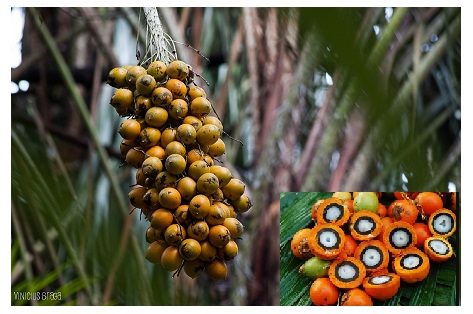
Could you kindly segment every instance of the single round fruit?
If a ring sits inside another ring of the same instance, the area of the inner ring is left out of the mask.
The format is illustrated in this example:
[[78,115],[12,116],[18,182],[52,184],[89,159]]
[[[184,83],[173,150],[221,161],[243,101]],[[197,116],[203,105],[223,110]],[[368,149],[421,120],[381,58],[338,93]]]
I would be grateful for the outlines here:
[[418,222],[413,224],[413,226],[417,236],[417,241],[415,245],[417,247],[420,249],[424,249],[424,243],[426,239],[432,236],[432,235],[427,224],[422,222]]
[[134,111],[135,116],[140,117],[144,117],[146,113],[149,109],[153,107],[153,104],[151,98],[146,96],[141,95],[135,98]]
[[234,258],[238,255],[238,246],[235,241],[231,240],[223,247],[217,249],[217,256],[221,259],[226,260],[230,260]]
[[194,99],[198,97],[206,97],[206,93],[204,89],[198,86],[191,86],[189,89],[188,94],[190,98],[191,102]]
[[220,129],[216,126],[212,124],[207,124],[198,129],[196,133],[196,139],[199,144],[203,146],[209,146],[217,142],[217,141],[220,137],[221,133]]
[[385,205],[381,203],[379,203],[377,212],[376,212],[378,216],[380,216],[382,218],[386,216],[387,216],[387,209]]
[[174,213],[174,216],[178,223],[183,226],[186,227],[192,222],[192,219],[188,209],[190,207],[186,204],[185,204],[178,206]]
[[334,197],[332,197],[323,201],[318,208],[316,216],[316,220],[317,224],[332,223],[341,226],[345,224],[349,220],[350,214],[348,208],[344,203],[342,199]]
[[184,272],[190,277],[194,279],[195,278],[199,276],[205,269],[205,264],[202,260],[194,259],[196,260],[186,261],[184,264]]
[[177,224],[172,224],[168,227],[167,227],[164,233],[164,237],[166,242],[170,245],[177,246],[186,238],[186,232],[184,228],[181,225]]
[[195,239],[199,241],[203,241],[206,240],[209,234],[209,227],[205,220],[201,220],[199,221],[195,221],[190,224],[187,229],[187,233],[188,237]]
[[187,101],[183,99],[176,99],[171,102],[171,103],[169,108],[168,109],[169,114],[172,118],[176,120],[180,120],[185,119],[183,118],[187,116],[189,110]]
[[211,104],[207,98],[203,97],[198,97],[192,100],[189,108],[190,114],[200,119],[204,118],[205,117],[210,113],[212,108]]
[[175,175],[178,175],[184,172],[185,169],[187,164],[185,159],[182,155],[178,154],[171,154],[166,158],[165,163],[165,167],[168,172]]
[[200,219],[205,218],[209,212],[210,208],[210,202],[209,198],[205,195],[201,194],[197,194],[190,200],[189,205],[189,211],[194,218]]
[[163,252],[161,256],[161,264],[163,268],[170,272],[175,271],[179,268],[183,261],[183,259],[180,254],[178,248],[175,246],[168,246]]
[[197,188],[198,192],[203,193],[201,194],[209,195],[215,192],[219,189],[219,181],[216,175],[212,173],[208,172],[203,174],[198,178],[197,183]]
[[456,215],[450,210],[443,208],[436,211],[429,216],[428,224],[430,232],[432,233],[432,235],[445,237],[446,238],[451,236],[456,230]]
[[366,240],[374,239],[381,232],[382,228],[381,218],[377,214],[367,210],[362,210],[354,213],[351,217],[349,227],[351,235],[357,240],[361,241]]
[[143,148],[149,148],[156,145],[159,141],[161,136],[161,132],[157,128],[151,127],[147,127],[142,130],[141,131],[139,135],[138,140],[140,144]]
[[156,81],[153,76],[152,76],[148,74],[144,74],[139,77],[136,81],[136,91],[141,95],[149,96],[154,90],[156,86]]
[[154,61],[148,66],[147,71],[148,74],[153,76],[156,81],[156,82],[160,82],[164,80],[166,77],[166,71],[167,67],[165,63],[161,61]]
[[147,157],[143,162],[141,168],[142,172],[145,177],[149,177],[154,178],[158,175],[157,174],[163,170],[163,165],[161,161],[158,157],[150,156],[152,157]]
[[399,255],[394,259],[393,266],[395,273],[400,276],[403,281],[409,283],[413,283],[424,280],[428,275],[430,268],[430,262],[428,256],[423,252],[415,247],[411,247],[406,249]]
[[378,208],[379,201],[377,195],[373,192],[359,192],[354,199],[354,205],[353,205],[355,213],[362,210],[367,210],[372,212],[375,213],[377,212]]
[[352,257],[348,257],[345,259],[337,259],[330,265],[329,272],[329,277],[333,284],[339,288],[344,289],[350,289],[355,288],[361,285],[363,281],[366,276],[366,269],[364,265],[361,261],[356,258]]
[[[239,237],[243,234],[244,230],[244,225],[236,218],[232,217],[224,218],[223,225],[229,230],[231,238],[234,239]],[[224,205],[226,204],[221,203]]]
[[230,201],[231,205],[233,206],[236,213],[241,214],[247,212],[253,205],[248,195],[244,194],[238,198],[238,199]]
[[231,239],[230,233],[228,229],[224,226],[222,225],[215,225],[210,228],[208,237],[211,244],[218,248],[220,248],[226,245]]
[[200,243],[196,240],[191,238],[187,238],[182,241],[179,246],[179,252],[183,258],[184,259],[188,261],[194,260],[198,258],[200,256],[201,252],[201,247]]
[[398,291],[400,287],[400,278],[397,274],[386,272],[367,277],[363,280],[363,287],[366,293],[375,299],[384,301],[389,299],[393,297]]
[[211,244],[207,239],[206,241],[204,241],[200,242],[201,246],[201,253],[199,257],[198,256],[199,260],[201,260],[207,262],[213,260],[217,255],[217,248]]
[[126,153],[125,160],[128,164],[137,169],[141,167],[146,157],[144,152],[141,149],[141,147],[133,147]]
[[189,165],[188,169],[188,173],[189,177],[190,177],[196,181],[204,174],[210,172],[210,166],[203,160],[198,160]]
[[403,250],[414,247],[417,242],[417,236],[413,226],[406,222],[402,221],[398,221],[392,223],[387,226],[384,232],[383,238],[383,242],[386,246],[389,251],[395,255],[401,253]]
[[232,176],[231,171],[227,168],[222,166],[214,165],[209,168],[210,173],[212,173],[217,176],[219,183],[219,188],[222,188],[228,184],[232,178]]
[[194,127],[192,125],[188,124],[181,124],[177,129],[177,131],[176,140],[181,141],[181,142],[186,145],[190,145],[196,141],[196,131]]
[[173,220],[173,213],[169,210],[164,208],[160,208],[156,210],[151,214],[151,221],[150,223],[152,227],[158,230],[162,230],[166,229],[172,224]]
[[336,258],[340,253],[344,247],[345,235],[342,229],[338,226],[334,224],[328,223],[319,225],[318,225],[311,229],[308,238],[308,244],[312,254],[326,260],[331,260]]
[[150,207],[151,209],[155,209],[160,206],[159,201],[159,191],[155,188],[150,188],[145,194],[143,197],[143,199],[144,203]]
[[309,258],[299,269],[299,273],[304,276],[308,277],[310,279],[314,280],[318,278],[324,277],[328,277],[328,272],[330,265],[333,262],[331,261],[324,260],[314,256],[314,257]]
[[341,306],[372,306],[373,304],[371,297],[363,290],[359,288],[355,288],[347,291],[342,295],[340,303]]
[[163,148],[163,149],[167,147],[168,144],[174,141],[176,141],[177,131],[175,128],[167,128],[162,132],[161,139],[161,145]]
[[231,200],[236,200],[241,197],[244,193],[245,189],[245,184],[240,180],[236,178],[232,178],[222,189],[223,192],[225,197]]
[[439,194],[438,194],[434,192],[420,192],[415,199],[415,204],[419,206],[422,213],[423,213],[428,216],[429,216],[437,210],[443,208],[443,201]]
[[394,197],[399,200],[414,200],[417,196],[420,193],[416,192],[393,192]]
[[159,193],[159,202],[164,208],[171,209],[176,209],[180,204],[181,206],[181,196],[179,192],[179,191],[174,188],[170,187],[167,187],[162,189]]
[[309,293],[311,300],[314,305],[321,306],[326,306],[333,305],[337,304],[339,292],[337,287],[327,278],[317,278],[312,284],[310,288]]
[[120,152],[122,156],[126,156],[126,154],[132,147],[137,146],[134,144],[137,144],[135,140],[127,140],[123,139],[120,144]]
[[147,72],[143,67],[136,65],[134,65],[129,68],[126,75],[126,79],[127,83],[130,88],[135,89],[136,87],[136,83],[139,77],[148,73]]
[[224,261],[223,261],[219,259],[213,259],[213,260],[207,263],[205,267],[205,270],[208,276],[211,280],[225,280],[227,275],[227,267]]
[[343,253],[345,257],[349,257],[354,256],[356,248],[358,247],[358,242],[350,235],[345,235],[345,243],[341,254]]
[[215,225],[219,225],[223,224],[228,214],[228,208],[224,203],[220,202],[216,202],[211,204],[208,213],[205,217],[206,222],[211,226]]
[[184,157],[186,156],[186,149],[184,145],[178,141],[171,141],[165,148],[165,150],[166,156],[170,156],[172,154],[179,154]]
[[[160,146],[158,145],[151,147],[146,151],[146,155],[151,157],[151,156],[159,158],[160,160],[164,160],[166,156],[165,157],[165,153],[164,149]],[[161,142],[162,140],[162,135],[161,137]]]
[[145,207],[145,203],[143,202],[143,198],[148,189],[146,187],[140,186],[135,186],[128,194],[128,196],[130,204],[137,208],[141,208]]
[[132,141],[136,139],[139,135],[141,131],[141,127],[138,121],[134,119],[127,119],[122,122],[119,127],[118,132],[123,139]]
[[198,118],[192,115],[187,115],[182,121],[182,123],[189,124],[193,126],[196,131],[203,125],[202,121]]
[[161,191],[163,189],[169,187],[175,187],[178,180],[178,177],[166,171],[162,171],[156,176],[155,185],[157,189]]
[[148,125],[155,128],[159,128],[165,125],[168,120],[169,115],[167,110],[163,108],[159,107],[152,107],[146,112],[145,116],[145,120]]
[[429,257],[432,261],[441,262],[448,260],[453,254],[453,250],[451,245],[448,240],[442,237],[438,236],[433,236],[435,237],[430,237],[425,241],[424,246],[424,251]]
[[311,230],[310,228],[304,228],[296,232],[291,240],[291,248],[292,252],[297,258],[302,259],[306,259],[311,257],[314,256],[309,246],[309,238]]
[[381,241],[377,240],[369,240],[367,241],[363,241],[360,243],[355,251],[354,257],[360,260],[364,265],[368,273],[371,273],[382,270],[387,269],[389,262],[390,257],[389,252],[386,247]]
[[169,246],[168,245],[164,243],[156,241],[152,242],[152,244],[151,242],[146,251],[146,259],[150,262],[156,264],[161,263],[161,258],[165,249]]
[[226,148],[224,141],[220,138],[216,140],[217,141],[209,146],[209,149],[207,153],[209,155],[213,158],[221,156],[225,154]]
[[157,240],[158,240],[156,236],[156,229],[152,227],[148,227],[146,231],[146,236],[145,238],[148,243],[152,243]]
[[106,82],[109,85],[116,88],[122,88],[127,86],[126,79],[127,70],[123,67],[116,67],[109,71],[109,73]]
[[189,69],[186,63],[182,61],[178,60],[174,60],[176,61],[173,61],[168,65],[166,69],[166,73],[169,77],[173,79],[177,79],[181,81],[185,80],[189,73]]
[[179,192],[184,200],[189,201],[197,194],[197,185],[195,181],[191,178],[186,176],[186,177],[181,178],[177,183],[177,187],[176,188]]
[[418,214],[418,210],[416,205],[412,201],[408,200],[396,200],[390,204],[388,208],[388,216],[392,218],[397,221],[404,221],[410,223],[412,226],[416,222]]
[[173,99],[185,99],[187,92],[187,88],[185,84],[181,81],[177,79],[170,79],[166,82],[165,87],[171,92]]
[[164,108],[171,104],[172,100],[173,100],[173,96],[170,90],[164,87],[158,87],[152,92],[151,97],[153,104],[159,107],[164,107]]

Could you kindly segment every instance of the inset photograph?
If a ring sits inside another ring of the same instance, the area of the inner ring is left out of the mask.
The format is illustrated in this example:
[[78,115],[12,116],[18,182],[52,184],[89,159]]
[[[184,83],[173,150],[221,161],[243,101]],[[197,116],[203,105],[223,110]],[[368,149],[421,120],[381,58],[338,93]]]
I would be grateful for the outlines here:
[[459,196],[457,192],[286,192],[280,194],[281,217],[280,224],[280,306],[326,305],[331,306],[451,306],[460,305],[460,239],[459,235],[460,219]]

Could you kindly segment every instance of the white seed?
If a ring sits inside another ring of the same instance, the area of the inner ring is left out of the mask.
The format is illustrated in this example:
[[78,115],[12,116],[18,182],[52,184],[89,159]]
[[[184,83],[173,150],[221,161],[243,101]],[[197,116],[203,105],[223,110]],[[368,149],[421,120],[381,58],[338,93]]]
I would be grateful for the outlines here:
[[335,232],[331,230],[327,230],[320,233],[320,243],[326,248],[331,248],[336,246],[338,242],[337,236],[336,232]]
[[377,265],[381,260],[381,255],[379,251],[374,248],[369,248],[365,250],[363,255],[362,257],[362,261],[366,267],[373,267]]
[[338,268],[338,277],[345,280],[353,278],[356,276],[357,271],[353,265],[349,264],[345,264],[339,267]]

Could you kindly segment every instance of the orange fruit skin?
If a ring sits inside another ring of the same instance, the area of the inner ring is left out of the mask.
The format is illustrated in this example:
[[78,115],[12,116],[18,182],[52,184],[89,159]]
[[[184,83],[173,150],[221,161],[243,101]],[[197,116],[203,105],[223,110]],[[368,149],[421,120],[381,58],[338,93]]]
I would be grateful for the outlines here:
[[443,201],[441,197],[437,193],[433,192],[422,192],[417,195],[417,196],[415,200],[416,204],[420,206],[422,211],[425,215],[429,216],[437,210],[443,208]]
[[395,200],[389,205],[388,210],[388,216],[392,218],[397,221],[403,221],[407,222],[412,225],[416,222],[417,218],[419,212],[416,205],[412,201],[406,200]]
[[311,208],[311,218],[315,221],[317,218],[317,213],[318,209],[320,206],[324,201],[322,198],[321,200],[315,201],[317,202],[313,204]]
[[348,208],[351,215],[352,214],[354,213],[354,208],[353,206],[354,200],[352,199],[348,200],[347,201],[346,199],[345,204]]
[[401,200],[405,199],[402,193],[405,193],[406,197],[412,200],[414,200],[419,193],[417,192],[395,192],[393,193],[396,199]]
[[381,218],[382,225],[382,229],[380,233],[376,238],[377,239],[381,241],[383,241],[383,236],[384,232],[389,224],[393,223],[394,221],[394,219],[388,216]]
[[308,238],[310,233],[311,228],[304,228],[296,232],[291,241],[291,249],[293,253],[297,258],[301,259],[305,259],[309,258],[311,254],[303,254],[299,249],[300,244],[303,240],[307,241]]
[[310,297],[314,305],[324,306],[333,305],[337,304],[339,291],[337,287],[327,278],[323,277],[324,278],[317,278],[312,284],[310,288]]
[[379,203],[378,206],[377,214],[382,218],[386,216],[387,214],[387,209],[384,204]]
[[355,251],[358,245],[358,242],[350,235],[346,235],[345,238],[345,242],[343,250],[344,254],[346,254],[347,257],[351,257],[354,256]]
[[413,224],[414,229],[417,235],[417,238],[416,247],[423,249],[424,247],[424,243],[426,239],[432,236],[432,235],[427,224],[419,222]]
[[[453,254],[453,250],[451,245],[447,240],[442,237],[438,236],[434,236],[429,239],[427,239],[425,243],[424,241],[424,246],[423,248],[425,253],[432,261],[437,262],[443,262],[449,259]],[[428,245],[428,241],[430,241],[430,239],[437,239],[441,241],[444,241],[449,248],[449,254],[445,255],[440,255],[431,250]]]
[[[393,266],[395,273],[401,277],[401,280],[407,283],[413,283],[418,282],[424,280],[428,276],[430,269],[430,261],[428,256],[422,251],[414,247],[406,249],[399,255],[394,259]],[[403,256],[408,254],[415,254],[422,258],[423,262],[421,266],[412,270],[407,270],[401,267],[401,261]]]
[[386,273],[386,275],[390,275],[392,279],[388,284],[378,285],[373,285],[369,283],[370,277],[366,277],[363,282],[363,287],[366,292],[373,298],[380,300],[387,300],[391,298],[396,294],[400,287],[401,282],[400,278],[397,274],[391,273]]
[[354,288],[349,290],[342,295],[341,302],[340,306],[373,306],[373,302],[370,296],[363,290],[359,288]]

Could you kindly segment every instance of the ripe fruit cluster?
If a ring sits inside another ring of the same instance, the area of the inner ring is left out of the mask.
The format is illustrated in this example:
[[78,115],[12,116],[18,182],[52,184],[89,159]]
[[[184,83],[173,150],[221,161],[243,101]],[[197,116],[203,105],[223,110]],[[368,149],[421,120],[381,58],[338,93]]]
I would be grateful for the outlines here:
[[229,169],[214,162],[225,153],[225,144],[221,137],[224,128],[217,116],[212,115],[212,107],[204,89],[194,84],[194,73],[189,65],[179,59],[166,64],[160,61],[154,61],[146,68],[139,65],[113,68],[109,73],[107,83],[117,89],[109,102],[119,115],[128,118],[121,123],[118,132],[122,138],[120,151],[126,162],[136,169],[136,183],[128,194],[130,203],[142,212],[151,225],[146,232],[146,240],[149,244],[146,254],[147,261],[161,265],[166,270],[179,274],[182,268],[188,276],[195,278],[205,271],[212,280],[224,280],[227,275],[226,261],[234,258],[238,252],[237,240],[242,235],[244,228],[237,215],[248,211],[252,205],[242,181],[234,177]]
[[453,255],[453,249],[448,239],[456,231],[456,193],[441,193],[427,192],[413,193],[335,192],[331,197],[315,202],[309,213],[315,225],[301,229],[295,233],[291,241],[291,250],[298,259],[305,260],[298,272],[314,281],[308,293],[314,305],[373,305],[373,299],[384,301],[393,297],[398,291],[402,282],[413,283],[424,280],[428,276],[431,262],[444,262]]

